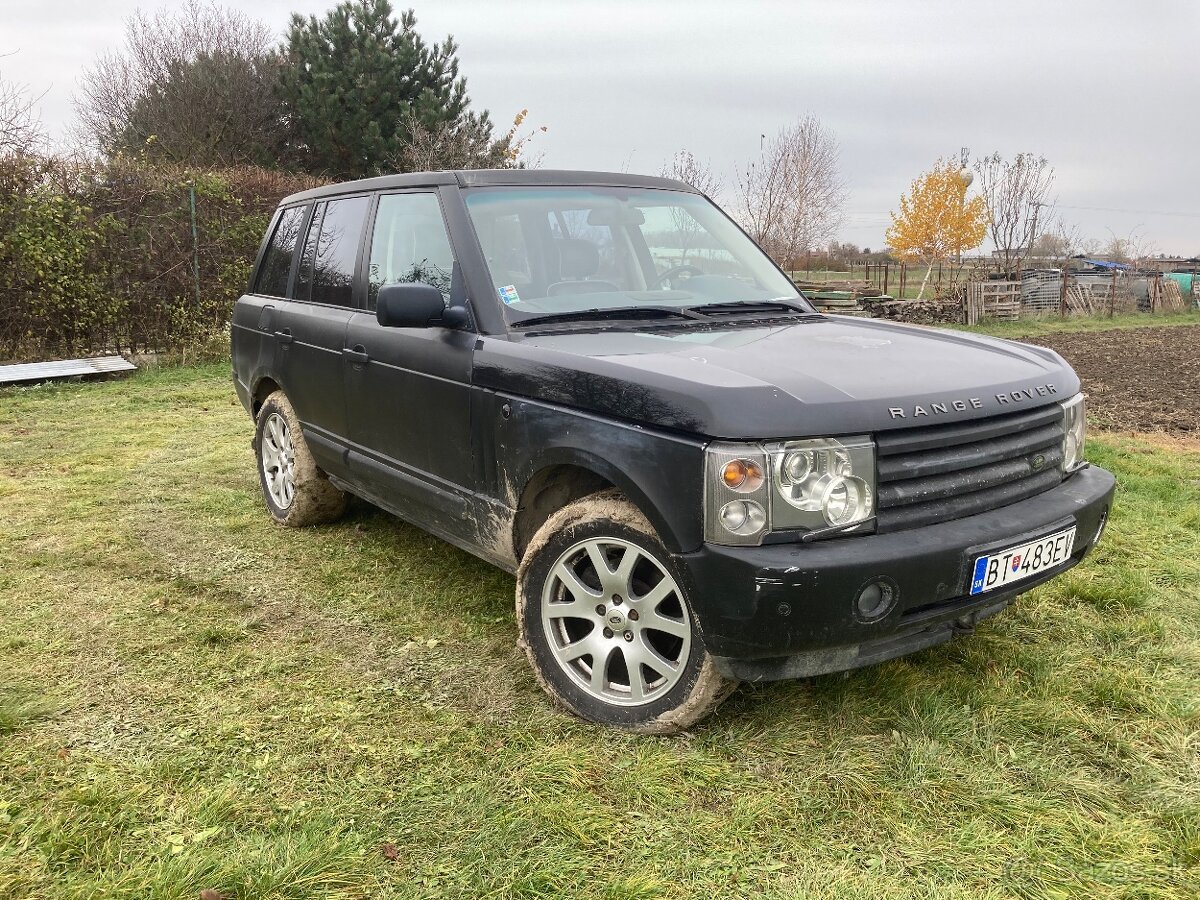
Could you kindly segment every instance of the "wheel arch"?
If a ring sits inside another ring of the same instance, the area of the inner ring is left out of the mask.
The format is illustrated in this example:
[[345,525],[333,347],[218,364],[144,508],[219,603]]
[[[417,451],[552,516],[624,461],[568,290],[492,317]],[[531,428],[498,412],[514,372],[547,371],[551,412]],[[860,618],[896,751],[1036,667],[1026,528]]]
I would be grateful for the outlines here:
[[268,375],[262,375],[255,381],[251,391],[250,413],[252,417],[256,418],[260,409],[270,394],[282,389],[279,383],[272,377]]
[[512,528],[512,543],[518,563],[535,532],[559,509],[575,500],[609,488],[616,488],[645,516],[669,551],[680,552],[686,549],[679,530],[633,475],[596,454],[586,450],[559,447],[549,449],[530,465],[528,476],[523,480]]

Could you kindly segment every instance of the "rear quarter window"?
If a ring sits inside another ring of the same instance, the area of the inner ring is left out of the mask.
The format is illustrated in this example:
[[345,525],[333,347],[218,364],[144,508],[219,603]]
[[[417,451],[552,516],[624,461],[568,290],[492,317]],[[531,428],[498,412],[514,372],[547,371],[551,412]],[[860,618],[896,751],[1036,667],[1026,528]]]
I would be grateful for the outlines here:
[[307,207],[298,206],[282,210],[276,221],[275,227],[255,280],[254,293],[281,298],[287,297],[288,284],[299,234]]

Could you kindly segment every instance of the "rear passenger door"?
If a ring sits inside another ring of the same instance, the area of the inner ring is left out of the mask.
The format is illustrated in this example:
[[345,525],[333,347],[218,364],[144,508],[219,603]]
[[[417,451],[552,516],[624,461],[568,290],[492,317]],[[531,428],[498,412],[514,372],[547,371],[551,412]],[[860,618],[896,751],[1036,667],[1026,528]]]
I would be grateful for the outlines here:
[[321,467],[334,474],[345,474],[348,431],[343,382],[343,355],[347,326],[360,299],[355,289],[355,279],[370,202],[368,195],[319,200],[313,207],[292,281],[291,302],[280,304],[276,314],[278,350],[277,361],[278,376],[298,416],[310,449]]
[[346,405],[351,443],[350,464],[355,479],[401,515],[410,516],[446,536],[472,536],[474,523],[467,496],[474,479],[470,410],[471,361],[476,334],[444,328],[384,328],[377,323],[374,313],[376,295],[383,284],[420,281],[438,287],[446,301],[463,288],[436,192],[424,190],[380,195],[366,262],[366,311],[353,315],[347,331]]
[[268,377],[278,381],[277,356],[278,307],[287,303],[295,258],[309,212],[307,204],[281,208],[274,217],[249,292],[241,297],[234,308],[232,328],[232,350],[239,394],[247,408],[251,410],[251,396],[261,378]]

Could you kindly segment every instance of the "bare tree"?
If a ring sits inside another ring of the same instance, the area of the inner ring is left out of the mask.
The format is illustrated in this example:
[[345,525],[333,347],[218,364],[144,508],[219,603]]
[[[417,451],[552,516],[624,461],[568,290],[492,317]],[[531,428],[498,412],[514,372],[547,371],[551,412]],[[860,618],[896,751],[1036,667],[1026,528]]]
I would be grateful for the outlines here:
[[1078,249],[1071,255],[1080,255],[1090,258],[1101,258],[1114,262],[1137,265],[1159,253],[1157,245],[1147,239],[1138,226],[1123,237],[1118,236],[1108,228],[1109,237],[1105,239],[1095,238],[1080,239],[1078,229],[1072,229],[1075,239],[1074,246]]
[[400,143],[398,152],[388,161],[397,171],[413,172],[502,167],[506,156],[504,150],[478,129],[460,126],[456,123],[440,123],[432,127],[426,126],[415,116],[406,116],[403,128],[406,136]]
[[997,250],[997,260],[1003,272],[1011,272],[1028,253],[1039,234],[1040,221],[1045,219],[1044,211],[1054,180],[1054,171],[1046,158],[1029,153],[1019,153],[1011,160],[1006,160],[997,152],[974,162],[974,167],[979,177],[977,186],[987,205],[991,218],[989,234]]
[[794,269],[799,256],[815,247],[825,245],[833,236],[841,221],[846,189],[838,170],[838,147],[835,137],[809,114],[764,141],[759,158],[738,175],[736,208],[749,234],[782,265]]
[[1157,252],[1157,247],[1135,228],[1124,237],[1119,237],[1109,229],[1110,239],[1103,243],[1102,255],[1111,261],[1129,264],[1137,266]]
[[36,105],[39,98],[31,95],[25,86],[7,81],[0,77],[0,156],[25,155],[37,149],[44,142],[44,134],[36,110]]
[[722,188],[722,181],[712,170],[709,164],[696,158],[692,152],[686,149],[680,149],[660,170],[661,177],[673,179],[692,186],[711,198],[717,198]]
[[1042,231],[1032,244],[1029,254],[1032,258],[1056,265],[1063,265],[1071,257],[1080,253],[1083,243],[1079,227],[1060,218],[1056,218],[1047,223]]
[[188,0],[176,10],[148,15],[140,10],[126,21],[125,46],[118,51],[103,54],[83,76],[76,104],[82,129],[92,147],[108,154],[130,152],[195,165],[273,164],[282,147],[283,121],[276,85],[272,30],[264,23],[238,11],[195,0]]
[[451,123],[444,122],[432,127],[423,124],[416,115],[405,115],[401,130],[406,136],[399,144],[399,150],[387,161],[399,172],[420,172],[459,169],[536,167],[540,162],[541,156],[526,158],[530,143],[536,135],[548,131],[545,125],[522,133],[521,129],[528,116],[528,109],[522,109],[514,118],[510,127],[505,133],[489,135],[478,127],[479,119],[469,111],[461,120]]
[[[660,176],[680,181],[697,189],[710,198],[716,198],[722,187],[720,179],[713,173],[709,164],[698,159],[689,150],[681,149],[660,169]],[[704,229],[686,208],[672,204],[670,211],[675,240],[680,251],[678,265],[686,265],[689,255]]]

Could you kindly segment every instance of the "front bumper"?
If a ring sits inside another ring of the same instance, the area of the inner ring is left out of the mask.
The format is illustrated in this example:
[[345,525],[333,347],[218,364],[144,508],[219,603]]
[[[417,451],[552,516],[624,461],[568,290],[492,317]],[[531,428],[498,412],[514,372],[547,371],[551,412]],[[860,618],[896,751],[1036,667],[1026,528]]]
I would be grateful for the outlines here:
[[[679,556],[691,579],[691,595],[707,648],[724,674],[746,681],[802,677],[858,668],[938,644],[1004,608],[1015,598],[1078,563],[1093,548],[1112,502],[1115,480],[1105,469],[1087,467],[1041,495],[985,513],[916,529],[877,535],[845,537],[806,544],[793,543],[746,547],[703,546],[698,552]],[[973,562],[978,556],[1054,533],[1073,524],[1077,530],[1072,556],[1059,565],[1010,587],[972,597],[968,594]],[[856,600],[864,585],[882,578],[895,589],[894,606],[878,620],[866,621],[859,615]]]

